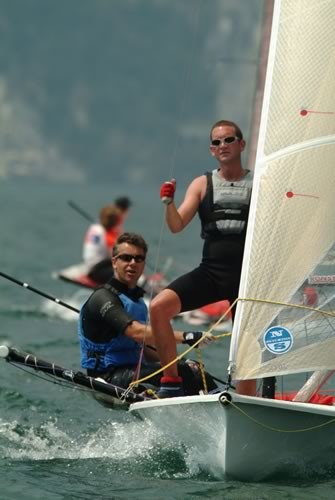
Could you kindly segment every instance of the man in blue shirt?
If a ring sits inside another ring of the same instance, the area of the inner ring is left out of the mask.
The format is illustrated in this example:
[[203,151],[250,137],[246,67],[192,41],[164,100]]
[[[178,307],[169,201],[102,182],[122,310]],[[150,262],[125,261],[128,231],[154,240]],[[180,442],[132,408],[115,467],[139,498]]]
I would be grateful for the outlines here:
[[[81,364],[90,376],[103,378],[110,383],[126,389],[133,380],[144,377],[158,370],[160,366],[153,335],[147,320],[147,307],[143,299],[144,292],[137,284],[139,277],[143,274],[148,246],[142,236],[134,233],[123,233],[118,239],[113,249],[112,262],[115,276],[105,285],[95,290],[83,306],[81,310],[78,330],[80,339],[81,359]],[[202,387],[202,380],[196,363],[178,362],[178,369],[184,379],[184,395],[197,394]],[[174,331],[174,336],[176,343],[185,343],[189,345],[202,341],[197,345],[210,343],[215,338],[210,335],[199,332],[190,332]],[[170,384],[169,377],[163,377],[161,381],[161,387],[158,393],[158,397],[178,396],[180,393],[174,393],[174,384]],[[157,388],[160,382],[160,373],[147,381],[149,385],[145,384],[140,387],[140,391],[153,386]],[[215,389],[216,385],[211,377],[207,375],[207,386],[209,390]]]

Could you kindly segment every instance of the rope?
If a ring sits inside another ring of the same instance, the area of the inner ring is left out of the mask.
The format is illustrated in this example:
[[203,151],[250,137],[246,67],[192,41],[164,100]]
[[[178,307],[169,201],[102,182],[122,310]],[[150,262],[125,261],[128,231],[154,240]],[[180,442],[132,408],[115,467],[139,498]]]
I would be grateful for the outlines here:
[[[194,65],[195,53],[195,44],[196,36],[198,32],[200,15],[203,0],[199,0],[198,5],[195,7],[193,2],[193,9],[191,12],[192,17],[191,24],[192,36],[191,43],[190,56],[188,60],[189,64],[185,66],[185,70],[183,78],[182,93],[182,97],[181,102],[178,122],[181,123],[183,122],[183,118],[185,114],[186,102],[187,98],[190,94],[191,84],[191,69]],[[175,169],[177,150],[178,152],[180,137],[180,133],[175,140],[175,144],[171,158],[171,163],[169,171],[172,179],[173,173]]]
[[[285,306],[308,310],[316,312],[328,316],[335,317],[335,313],[323,311],[319,309],[314,308],[307,306],[276,301],[272,300],[251,298],[237,298],[230,307],[211,327],[205,334],[210,334],[215,327],[223,320],[228,313],[235,305],[239,301],[245,301],[262,303]],[[173,360],[153,373],[137,381],[137,383],[141,383],[162,372],[171,366],[176,363],[189,353],[201,343],[202,339],[199,339],[194,345],[190,347],[180,354]],[[226,333],[217,335],[213,335],[216,339],[221,338],[232,335],[230,331]],[[135,384],[136,385],[133,381],[128,388],[132,388]]]
[[295,308],[308,310],[310,311],[317,312],[323,315],[328,316],[335,317],[335,312],[329,312],[307,306],[296,304],[282,302],[271,300],[262,299],[250,298],[238,298],[234,303],[238,301],[243,301],[256,302],[268,304],[286,306]]
[[226,402],[232,406],[244,416],[261,427],[275,432],[284,433],[297,433],[308,432],[314,430],[319,429],[328,425],[335,423],[335,418],[331,419],[328,421],[317,425],[299,429],[286,429],[276,428],[262,422],[252,417],[246,412],[239,407],[234,403],[227,398]]
[[197,353],[199,362],[200,370],[201,375],[205,394],[208,394],[208,390],[205,373],[204,365],[201,358],[200,350],[198,348]]
[[[191,68],[194,62],[195,50],[194,50],[196,35],[198,31],[201,6],[203,0],[199,0],[198,5],[190,12],[193,14],[192,23],[192,30],[191,53],[190,57],[188,59],[189,64],[185,66],[185,71],[184,75],[181,95],[182,95],[179,117],[178,122],[181,123],[185,112],[185,106],[186,100],[190,92]],[[153,271],[157,273],[164,231],[165,227],[164,212],[162,212],[162,219],[159,237]],[[146,377],[144,379],[138,380],[144,355],[144,352],[146,333],[143,338],[140,358],[135,372],[133,381],[130,385],[129,388],[140,383],[141,381],[146,380],[152,376]],[[176,139],[171,157],[170,172],[171,178],[175,169],[177,151],[179,147],[179,134]],[[151,302],[153,295],[153,284],[150,291],[149,302]],[[146,327],[148,327],[149,321],[149,316],[146,323]],[[160,373],[161,370],[154,374]],[[171,364],[174,364],[174,360]]]

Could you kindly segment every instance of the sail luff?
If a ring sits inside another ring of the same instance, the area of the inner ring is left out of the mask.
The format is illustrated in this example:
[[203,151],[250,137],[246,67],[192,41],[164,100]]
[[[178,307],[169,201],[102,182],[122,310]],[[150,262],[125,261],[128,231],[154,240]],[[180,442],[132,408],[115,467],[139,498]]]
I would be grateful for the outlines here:
[[263,11],[263,25],[261,39],[258,69],[258,74],[255,94],[254,103],[254,108],[251,119],[252,119],[252,124],[251,135],[248,141],[249,145],[248,162],[248,169],[253,171],[255,167],[259,130],[264,92],[267,64],[269,52],[271,29],[273,17],[274,4],[274,0],[268,0],[264,2]]
[[[256,195],[258,193],[260,184],[260,173],[264,159],[263,157],[267,118],[269,110],[269,104],[270,100],[272,75],[274,67],[274,56],[276,48],[277,39],[277,35],[279,27],[279,16],[281,0],[274,0],[271,28],[271,33],[268,54],[266,74],[260,123],[259,128],[258,143],[256,153],[253,187],[250,208],[248,224],[240,283],[239,290],[239,298],[245,297],[249,266],[251,245],[255,220],[257,198]],[[234,369],[239,335],[241,323],[241,319],[244,303],[239,301],[236,308],[229,357],[229,373]]]

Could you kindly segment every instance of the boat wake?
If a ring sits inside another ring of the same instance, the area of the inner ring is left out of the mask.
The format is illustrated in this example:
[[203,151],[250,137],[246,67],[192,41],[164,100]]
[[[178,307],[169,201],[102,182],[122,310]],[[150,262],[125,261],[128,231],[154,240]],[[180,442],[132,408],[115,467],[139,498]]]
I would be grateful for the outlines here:
[[124,473],[149,475],[156,478],[168,478],[181,479],[199,477],[203,479],[215,479],[222,478],[215,463],[215,457],[202,456],[198,449],[188,449],[177,441],[167,443],[163,432],[147,423],[132,420],[127,422],[107,422],[99,425],[99,430],[87,430],[75,436],[67,430],[63,430],[59,428],[57,421],[48,421],[37,426],[23,425],[17,422],[6,422],[0,419],[0,453],[4,459],[27,461],[103,459],[108,469],[114,469]]
[[[66,308],[55,302],[46,299],[42,302],[40,310],[41,314],[54,318],[58,318],[62,319],[66,321],[78,321],[78,313]],[[88,298],[91,295],[92,291],[87,289],[81,289],[71,296],[62,299],[64,303],[66,303],[79,310],[82,305]]]
[[[17,318],[20,317],[44,317],[57,318],[68,321],[78,321],[78,313],[61,305],[54,301],[51,301],[47,299],[43,299],[38,305],[16,304],[2,304],[0,308],[0,316],[13,317]],[[72,296],[62,299],[62,301],[79,310],[81,306],[89,296],[89,291],[85,290],[81,290]]]
[[[58,425],[57,420],[49,420],[37,426],[24,425],[15,421],[7,422],[0,419],[0,453],[3,459],[25,462],[38,461],[69,461],[79,467],[80,462],[85,468],[94,459],[95,466],[104,467],[107,473],[117,472],[125,475],[150,477],[156,479],[197,479],[203,481],[216,481],[224,479],[223,469],[218,457],[209,452],[203,453],[199,447],[187,447],[178,441],[167,441],[163,432],[149,423],[141,421],[111,422],[99,423],[99,430],[88,429],[76,435],[68,430],[62,430]],[[283,463],[279,476],[274,474],[268,480],[282,481],[285,476],[285,485],[291,481],[295,484],[295,477],[307,477],[311,473],[315,481],[316,474],[320,479],[328,479],[333,476],[334,471],[306,463],[302,459],[301,463],[287,463],[287,471]]]
[[46,315],[39,306],[34,306],[14,304],[9,304],[7,305],[3,304],[0,308],[0,316],[13,317],[17,318],[22,317],[42,317]]

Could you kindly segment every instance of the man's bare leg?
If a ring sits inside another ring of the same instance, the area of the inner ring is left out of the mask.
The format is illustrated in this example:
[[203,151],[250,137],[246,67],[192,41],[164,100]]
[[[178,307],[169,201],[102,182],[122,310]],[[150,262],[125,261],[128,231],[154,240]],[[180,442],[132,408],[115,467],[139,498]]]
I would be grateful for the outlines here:
[[[165,289],[156,296],[152,301],[150,307],[150,320],[152,329],[155,339],[157,349],[160,360],[162,366],[164,366],[176,358],[177,354],[176,344],[171,323],[172,318],[180,312],[181,306],[180,300],[178,296],[173,290]],[[177,365],[175,363],[164,370],[164,375],[170,377],[177,377],[178,375]]]

